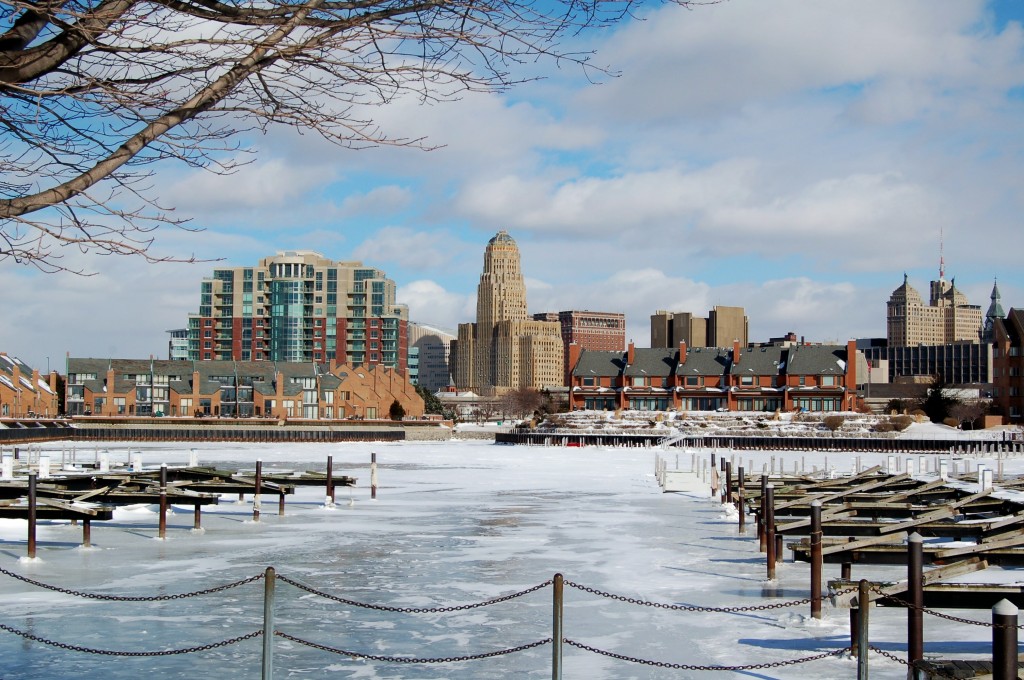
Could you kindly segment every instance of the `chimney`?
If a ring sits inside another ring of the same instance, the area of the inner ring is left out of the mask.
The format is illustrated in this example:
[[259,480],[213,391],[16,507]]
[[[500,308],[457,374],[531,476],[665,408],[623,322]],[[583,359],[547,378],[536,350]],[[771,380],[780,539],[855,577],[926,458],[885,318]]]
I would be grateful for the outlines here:
[[733,345],[732,356],[732,364],[740,364],[740,344],[738,339],[734,339]]
[[679,344],[679,358],[678,362],[680,365],[685,364],[687,356],[687,346],[685,340],[681,340]]
[[848,392],[856,392],[858,382],[857,371],[857,357],[856,340],[850,339],[847,344],[846,377],[846,388]]
[[633,341],[630,341],[628,345],[627,352],[627,365],[633,365],[635,362],[635,347]]
[[568,345],[568,368],[570,377],[581,356],[582,349],[578,343],[573,342]]

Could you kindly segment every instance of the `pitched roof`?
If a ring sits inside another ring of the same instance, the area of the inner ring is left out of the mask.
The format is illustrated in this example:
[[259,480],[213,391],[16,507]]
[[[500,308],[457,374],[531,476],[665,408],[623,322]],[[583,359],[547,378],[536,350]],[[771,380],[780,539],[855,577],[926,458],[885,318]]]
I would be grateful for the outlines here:
[[781,366],[784,362],[786,348],[778,346],[766,346],[764,347],[748,347],[740,350],[739,361],[731,364],[729,371],[732,375],[777,375],[780,371]]
[[677,364],[676,373],[680,375],[701,376],[724,375],[728,370],[732,352],[726,348],[709,347],[694,347],[687,350],[685,362]]
[[846,346],[830,345],[818,345],[802,346],[798,345],[790,348],[785,369],[787,374],[796,375],[845,375],[847,363],[847,350]]

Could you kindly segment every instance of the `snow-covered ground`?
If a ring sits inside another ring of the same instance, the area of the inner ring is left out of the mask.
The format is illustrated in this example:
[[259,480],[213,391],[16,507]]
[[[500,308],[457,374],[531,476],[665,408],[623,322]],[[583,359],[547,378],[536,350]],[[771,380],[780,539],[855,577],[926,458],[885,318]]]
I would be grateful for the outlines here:
[[[39,581],[83,591],[125,595],[175,594],[214,587],[258,574],[271,565],[280,574],[337,597],[389,606],[432,607],[468,604],[528,589],[560,573],[575,584],[642,601],[699,606],[728,606],[782,603],[808,597],[808,565],[786,562],[770,583],[752,531],[739,536],[735,511],[706,497],[661,493],[654,476],[655,456],[662,455],[671,466],[690,467],[692,450],[513,447],[468,440],[437,443],[309,445],[198,445],[201,463],[250,469],[259,457],[266,471],[322,469],[331,454],[338,473],[359,477],[356,489],[338,489],[336,508],[325,508],[323,488],[301,487],[278,517],[276,498],[264,499],[261,522],[253,522],[251,496],[241,503],[232,495],[203,513],[203,532],[192,532],[192,510],[179,507],[170,519],[168,539],[159,541],[154,507],[119,508],[113,521],[94,523],[91,549],[80,548],[81,528],[49,521],[40,525],[38,559],[25,560],[26,527],[23,521],[0,520],[0,567]],[[848,611],[826,608],[822,621],[810,619],[808,605],[739,613],[698,613],[651,608],[570,588],[565,589],[565,637],[593,647],[652,661],[692,665],[768,664],[824,653],[848,645]],[[0,574],[0,621],[11,628],[58,642],[111,650],[159,650],[199,646],[245,634],[262,626],[264,588],[260,581],[212,595],[154,603],[104,602],[46,590]],[[274,626],[284,633],[327,646],[371,655],[448,658],[510,648],[551,637],[551,587],[491,606],[440,614],[408,614],[356,608],[277,582]],[[44,678],[254,678],[260,673],[260,639],[187,655],[143,658],[101,656],[58,649],[0,629],[0,678],[40,680]],[[276,678],[551,678],[551,646],[480,660],[438,664],[394,664],[334,654],[280,638],[274,644]],[[563,663],[565,679],[707,677],[709,673],[662,668],[614,659],[567,645]],[[983,659],[990,654],[990,629],[925,616],[926,656]],[[712,674],[729,677],[846,679],[856,675],[856,661],[844,656],[791,666]],[[898,656],[906,654],[906,618],[902,610],[875,609],[871,615],[871,644]],[[189,450],[178,445],[107,446],[113,460],[129,460],[129,451],[141,452],[146,466],[185,464]],[[792,454],[806,465],[852,471],[853,457],[819,453]],[[906,667],[875,654],[870,669],[873,678],[905,678]],[[853,577],[900,579],[906,569],[857,565]],[[378,453],[379,497],[370,500],[369,453]],[[777,453],[741,452],[756,468]],[[990,569],[985,579],[1018,580],[1014,572]],[[1024,460],[1004,460],[1006,473],[1024,471]],[[861,454],[864,466],[884,462],[884,455]],[[93,448],[75,451],[80,460],[96,457]],[[987,611],[955,613],[985,621]],[[826,565],[826,579],[838,576],[838,565]],[[51,445],[53,459],[60,460],[60,447]],[[981,458],[960,463],[976,467]]]

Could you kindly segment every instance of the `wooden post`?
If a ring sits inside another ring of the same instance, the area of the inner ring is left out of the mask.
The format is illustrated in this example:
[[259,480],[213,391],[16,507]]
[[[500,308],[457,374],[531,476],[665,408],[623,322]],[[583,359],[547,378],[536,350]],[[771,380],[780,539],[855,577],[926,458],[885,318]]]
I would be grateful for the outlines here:
[[767,575],[768,580],[774,580],[776,576],[776,547],[774,517],[774,485],[768,484],[766,489],[764,518],[766,551]]
[[193,530],[201,530],[201,505],[197,502],[194,507],[194,525]]
[[992,609],[993,630],[992,634],[993,664],[993,680],[1018,680],[1018,608],[1006,599],[1002,599]]
[[335,503],[335,493],[333,481],[333,456],[327,456],[326,483],[326,495],[332,505]]
[[262,640],[262,680],[272,680],[273,672],[273,650],[274,628],[274,600],[276,580],[276,573],[274,567],[269,567],[265,570],[264,587],[264,622]]
[[166,539],[167,505],[167,465],[163,462],[160,469],[160,475],[159,528],[158,533],[160,539]]
[[256,467],[253,504],[253,521],[258,522],[260,519],[260,514],[262,478],[262,462],[258,459],[256,462]]
[[377,455],[374,451],[371,455],[371,466],[370,470],[371,482],[371,499],[376,499],[377,495]]
[[859,611],[856,648],[858,660],[858,669],[857,680],[868,680],[869,644],[869,612],[871,604],[869,597],[869,585],[867,579],[862,579],[859,583],[858,606]]
[[908,648],[908,664],[912,670],[916,668],[916,662],[923,658],[923,538],[916,532],[908,536],[908,598],[909,606],[907,612]]
[[811,505],[810,553],[811,559],[810,589],[811,607],[811,616],[816,619],[822,619],[822,598],[821,590],[822,584],[822,568],[823,564],[822,545],[821,504],[820,500],[814,500]]
[[285,492],[283,488],[279,492],[279,516],[285,516]]
[[32,559],[36,557],[36,539],[37,517],[37,474],[33,471],[28,472],[28,540],[28,558]]
[[744,489],[742,485],[739,485],[737,492],[737,501],[736,505],[738,512],[738,531],[740,535],[745,534],[745,519],[746,513],[744,493]]
[[850,581],[852,573],[852,562],[843,562],[841,565],[841,579],[845,581]]
[[[775,535],[775,553],[776,563],[784,563],[784,538],[783,534],[776,532]],[[773,523],[774,521],[774,515],[773,517]]]
[[91,547],[91,519],[87,517],[83,519],[83,547]]
[[725,474],[724,497],[723,501],[727,504],[734,503],[734,500],[732,496],[732,463],[726,460],[725,465]]

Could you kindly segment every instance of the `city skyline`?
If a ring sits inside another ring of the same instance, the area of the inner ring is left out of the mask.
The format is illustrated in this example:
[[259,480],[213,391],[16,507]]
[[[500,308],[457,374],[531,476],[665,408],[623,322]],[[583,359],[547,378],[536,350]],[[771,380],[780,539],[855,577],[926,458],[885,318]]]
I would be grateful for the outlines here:
[[720,304],[747,308],[752,341],[793,332],[810,340],[843,342],[850,337],[885,337],[885,302],[907,274],[919,291],[938,277],[939,259],[971,303],[985,307],[995,278],[1006,310],[1024,305],[1024,275],[1016,264],[1024,199],[1016,189],[1022,175],[1024,42],[1019,4],[1006,1],[816,3],[735,1],[688,10],[662,6],[608,34],[583,36],[581,47],[598,49],[596,59],[622,74],[591,87],[578,74],[539,64],[521,74],[548,77],[498,95],[468,95],[458,103],[426,107],[404,101],[371,112],[387,130],[442,146],[433,152],[393,148],[350,152],[280,130],[245,140],[259,154],[236,174],[222,177],[162,164],[155,169],[162,196],[204,233],[159,230],[154,254],[224,261],[149,265],[140,260],[67,254],[66,261],[99,273],[95,276],[45,275],[7,263],[0,276],[9,303],[0,348],[36,367],[63,370],[63,356],[165,357],[168,329],[185,326],[199,282],[216,268],[241,266],[281,250],[315,250],[334,260],[357,259],[386,272],[398,284],[397,301],[409,305],[410,320],[451,329],[473,318],[480,248],[495,231],[507,229],[520,247],[531,313],[576,309],[626,313],[628,340],[649,344],[649,316],[660,308],[701,312]]

